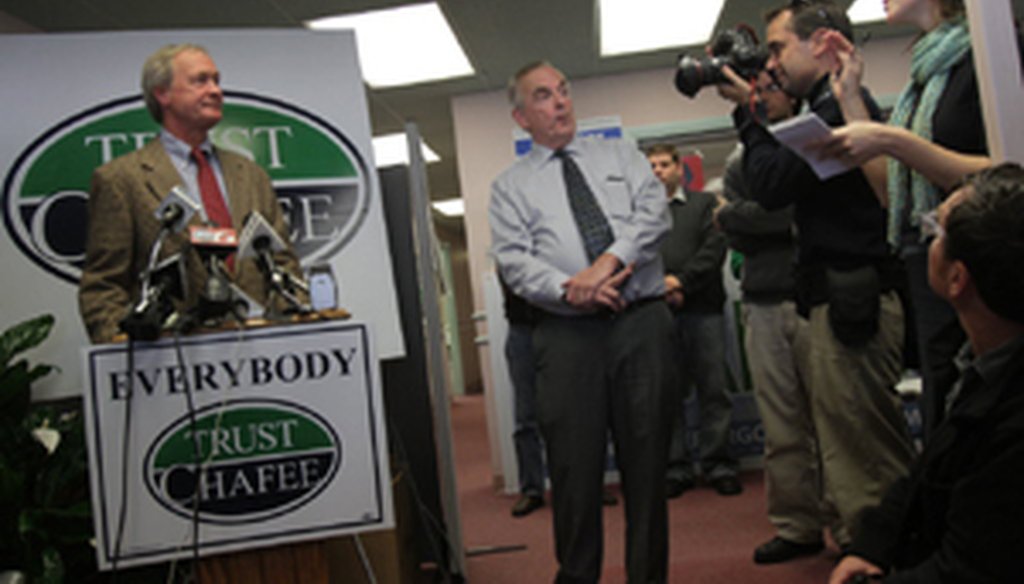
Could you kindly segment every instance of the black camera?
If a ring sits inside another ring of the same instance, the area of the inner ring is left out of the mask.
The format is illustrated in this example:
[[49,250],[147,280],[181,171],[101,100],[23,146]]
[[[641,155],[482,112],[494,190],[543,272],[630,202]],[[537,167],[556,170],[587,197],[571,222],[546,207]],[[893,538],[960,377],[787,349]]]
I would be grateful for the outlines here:
[[680,55],[675,78],[675,84],[678,91],[690,98],[694,97],[702,87],[727,81],[722,72],[722,66],[727,65],[743,78],[750,79],[754,77],[764,68],[769,56],[768,51],[758,43],[755,33],[749,26],[741,25],[735,28],[723,31],[714,37],[710,46],[710,56],[704,55],[694,57],[684,53]]

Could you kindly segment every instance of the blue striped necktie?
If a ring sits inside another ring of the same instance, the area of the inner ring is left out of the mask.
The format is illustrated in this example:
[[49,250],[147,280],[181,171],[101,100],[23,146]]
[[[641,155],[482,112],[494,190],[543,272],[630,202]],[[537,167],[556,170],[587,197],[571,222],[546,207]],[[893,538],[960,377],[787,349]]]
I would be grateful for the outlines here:
[[570,206],[588,258],[591,263],[607,249],[614,242],[614,235],[610,225],[605,215],[577,165],[566,151],[560,149],[555,152],[555,156],[561,159],[563,175]]

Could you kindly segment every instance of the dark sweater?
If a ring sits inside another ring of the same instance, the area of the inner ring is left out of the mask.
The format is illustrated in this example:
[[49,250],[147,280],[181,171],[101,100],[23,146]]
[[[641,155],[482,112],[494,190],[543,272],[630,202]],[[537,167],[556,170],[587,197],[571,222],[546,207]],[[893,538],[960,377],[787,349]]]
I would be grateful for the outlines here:
[[674,197],[669,204],[673,222],[672,228],[664,237],[661,244],[661,253],[666,273],[676,276],[683,285],[684,302],[681,312],[704,313],[722,313],[725,297],[721,271],[726,251],[726,240],[714,225],[713,216],[717,201],[713,194],[702,192],[686,193],[685,204]]
[[764,304],[793,300],[795,287],[794,279],[795,245],[792,208],[788,207],[775,211],[767,211],[755,200],[743,175],[742,146],[738,146],[727,159],[724,174],[724,194],[728,202],[718,213],[718,223],[727,237],[729,246],[744,255],[741,285],[743,301]]
[[[744,144],[744,173],[757,201],[768,210],[777,210],[793,203],[798,235],[799,262],[802,268],[818,266],[845,269],[880,263],[890,255],[886,237],[886,212],[881,206],[861,170],[853,169],[822,182],[804,160],[780,143],[741,106],[734,110],[734,121]],[[835,127],[845,123],[838,103],[829,91],[828,76],[823,76],[807,97],[812,109],[829,125]],[[881,119],[880,111],[868,92],[864,90],[864,99],[873,120]]]

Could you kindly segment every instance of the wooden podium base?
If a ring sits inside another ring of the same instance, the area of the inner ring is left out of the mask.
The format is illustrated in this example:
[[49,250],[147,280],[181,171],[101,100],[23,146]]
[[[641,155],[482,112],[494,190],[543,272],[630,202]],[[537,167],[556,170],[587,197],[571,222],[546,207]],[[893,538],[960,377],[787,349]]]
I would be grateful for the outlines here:
[[320,541],[309,543],[300,543],[233,553],[205,558],[199,562],[199,582],[203,584],[266,584],[290,582],[316,584],[326,584],[330,582],[327,555],[327,541]]
[[[392,485],[395,519],[395,527],[391,529],[335,538],[319,541],[298,543],[208,557],[200,560],[199,584],[414,584],[423,580],[419,573],[415,550],[416,538],[413,527],[416,510],[409,482],[405,480],[399,462],[392,460],[392,470],[396,472]],[[373,573],[372,578],[367,572],[367,562]]]

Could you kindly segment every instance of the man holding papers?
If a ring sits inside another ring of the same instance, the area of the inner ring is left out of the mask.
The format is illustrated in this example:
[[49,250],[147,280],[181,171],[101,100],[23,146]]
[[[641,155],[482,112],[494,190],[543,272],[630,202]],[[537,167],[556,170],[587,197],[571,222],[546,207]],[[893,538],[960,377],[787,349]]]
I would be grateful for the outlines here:
[[[849,545],[861,510],[878,503],[888,485],[905,475],[914,453],[894,388],[902,370],[903,310],[894,289],[902,274],[885,241],[885,214],[863,173],[855,168],[822,180],[803,158],[776,140],[750,108],[752,86],[729,70],[730,83],[720,85],[720,95],[739,104],[732,116],[744,145],[744,172],[759,203],[770,211],[793,203],[798,236],[797,309],[806,322],[794,344],[801,376],[806,380],[815,432],[822,463],[825,496],[834,506],[839,519],[833,523],[833,539],[842,547]],[[767,45],[771,55],[765,67],[787,94],[805,100],[812,111],[833,127],[844,123],[840,109],[830,90],[829,75],[838,62],[822,40],[828,30],[837,30],[852,40],[852,28],[844,10],[828,2],[792,2],[767,14]],[[820,540],[781,542],[804,548],[821,544]],[[865,101],[874,117],[879,117],[878,107],[865,91]]]

